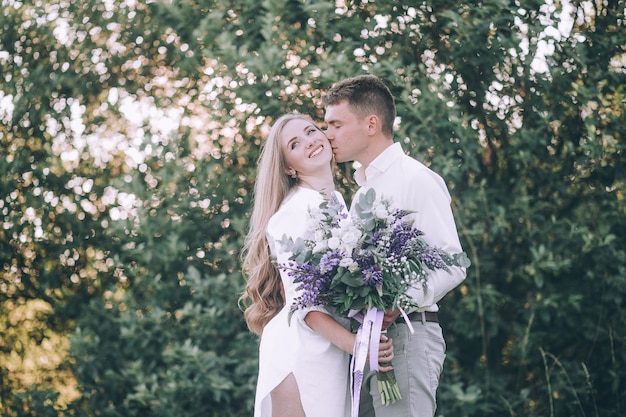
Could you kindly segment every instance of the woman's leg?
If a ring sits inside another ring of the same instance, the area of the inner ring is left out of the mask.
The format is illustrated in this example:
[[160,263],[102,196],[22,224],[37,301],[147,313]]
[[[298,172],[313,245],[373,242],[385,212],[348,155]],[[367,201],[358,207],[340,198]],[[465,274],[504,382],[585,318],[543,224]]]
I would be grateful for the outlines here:
[[306,417],[302,405],[298,385],[292,372],[271,392],[272,408],[272,417]]

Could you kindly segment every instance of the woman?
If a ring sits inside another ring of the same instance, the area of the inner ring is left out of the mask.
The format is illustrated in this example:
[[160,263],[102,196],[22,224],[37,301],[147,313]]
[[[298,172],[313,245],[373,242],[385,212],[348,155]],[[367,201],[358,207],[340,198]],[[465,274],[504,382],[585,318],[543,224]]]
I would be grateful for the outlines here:
[[[259,355],[259,373],[255,403],[255,417],[285,416],[330,417],[342,417],[349,414],[349,355],[353,351],[355,336],[338,322],[323,308],[296,311],[288,323],[289,309],[298,292],[296,283],[283,271],[279,272],[276,264],[286,263],[290,255],[281,248],[278,242],[285,235],[294,238],[305,234],[309,207],[316,207],[334,193],[343,202],[342,196],[335,190],[332,169],[332,149],[324,133],[306,115],[286,114],[279,118],[272,127],[260,157],[254,195],[254,205],[244,251],[243,270],[248,283],[241,300],[247,305],[245,317],[251,331],[261,336]],[[391,341],[384,338],[378,351],[382,363],[390,362],[394,355],[383,355],[385,351],[393,351]]]

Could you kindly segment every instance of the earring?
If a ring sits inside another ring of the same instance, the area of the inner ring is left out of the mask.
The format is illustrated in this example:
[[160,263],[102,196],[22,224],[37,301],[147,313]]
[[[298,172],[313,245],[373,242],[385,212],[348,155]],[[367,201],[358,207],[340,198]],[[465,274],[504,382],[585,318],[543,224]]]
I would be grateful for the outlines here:
[[296,171],[292,171],[291,176],[290,174],[291,178],[296,179],[297,179],[297,173]]

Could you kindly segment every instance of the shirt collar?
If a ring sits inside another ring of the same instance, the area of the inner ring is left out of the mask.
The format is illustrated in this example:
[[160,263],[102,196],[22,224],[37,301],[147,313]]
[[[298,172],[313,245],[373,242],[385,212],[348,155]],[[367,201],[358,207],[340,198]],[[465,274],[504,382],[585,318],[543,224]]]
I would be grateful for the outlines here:
[[403,155],[403,151],[400,143],[396,142],[394,144],[388,147],[382,152],[366,167],[361,166],[356,169],[354,176],[356,181],[359,186],[364,186],[366,183],[387,170],[400,155]]

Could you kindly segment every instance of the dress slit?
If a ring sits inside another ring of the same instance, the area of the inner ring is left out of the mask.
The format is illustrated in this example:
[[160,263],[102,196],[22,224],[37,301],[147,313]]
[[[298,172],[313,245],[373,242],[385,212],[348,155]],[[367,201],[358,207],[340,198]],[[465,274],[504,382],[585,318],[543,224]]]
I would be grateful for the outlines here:
[[288,415],[296,417],[299,416],[305,417],[305,414],[297,381],[293,373],[289,373],[271,392],[270,396],[272,403],[272,413],[273,417],[283,417]]

